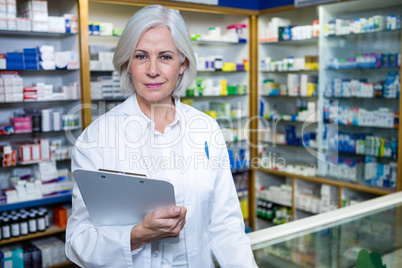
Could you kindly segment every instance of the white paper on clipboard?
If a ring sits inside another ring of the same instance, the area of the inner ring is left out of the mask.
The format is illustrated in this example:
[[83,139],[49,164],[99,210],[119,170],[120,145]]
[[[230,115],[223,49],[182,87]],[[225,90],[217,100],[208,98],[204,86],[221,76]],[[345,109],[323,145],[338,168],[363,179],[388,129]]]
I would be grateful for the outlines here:
[[172,184],[166,181],[145,178],[142,176],[138,176],[116,172],[104,171],[94,171],[78,169],[73,172],[77,184],[94,225],[97,226],[114,226],[135,225],[141,222],[146,214],[157,209],[164,209],[176,206],[175,199],[174,188]]

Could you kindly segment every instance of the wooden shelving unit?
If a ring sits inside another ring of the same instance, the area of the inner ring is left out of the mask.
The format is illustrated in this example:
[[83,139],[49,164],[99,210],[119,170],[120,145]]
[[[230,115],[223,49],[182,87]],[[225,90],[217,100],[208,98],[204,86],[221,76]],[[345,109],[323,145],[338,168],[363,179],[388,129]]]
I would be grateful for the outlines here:
[[55,226],[50,226],[48,229],[42,232],[38,232],[33,234],[29,234],[24,236],[21,236],[4,240],[4,239],[0,241],[0,245],[12,244],[13,243],[20,242],[37,238],[39,238],[56,234],[60,234],[65,232],[66,230],[66,228],[62,228]]

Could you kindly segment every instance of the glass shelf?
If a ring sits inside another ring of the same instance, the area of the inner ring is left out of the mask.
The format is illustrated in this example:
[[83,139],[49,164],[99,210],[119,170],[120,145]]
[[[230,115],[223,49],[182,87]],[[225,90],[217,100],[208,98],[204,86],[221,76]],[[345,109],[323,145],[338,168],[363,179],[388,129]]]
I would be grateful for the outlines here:
[[210,70],[197,70],[197,73],[245,73],[249,71],[226,71]]
[[88,35],[90,39],[91,38],[116,38],[116,39],[120,38],[120,36],[110,35]]
[[[319,212],[313,212],[299,207],[295,205],[295,210],[296,210],[306,213],[313,215],[319,214]],[[297,196],[296,197],[297,199]]]
[[304,148],[317,149],[317,147],[313,147],[301,145],[285,144],[269,142],[270,141],[259,141],[262,143],[267,145],[271,145],[271,147],[281,146],[297,148]]
[[59,100],[35,100],[31,101],[17,102],[0,102],[1,105],[5,105],[10,104],[10,105],[15,104],[20,104],[18,105],[25,104],[33,104],[50,103],[60,103],[71,102],[80,101],[80,99],[61,99]]
[[26,201],[8,204],[1,204],[0,207],[0,212],[25,208],[42,206],[54,204],[59,203],[67,202],[71,201],[72,197],[72,196],[71,192],[67,194],[60,194],[48,197],[44,197],[40,199]]
[[326,68],[326,71],[389,71],[393,70],[396,71],[400,70],[400,67],[385,67],[383,68],[337,68],[339,69],[331,68]]
[[0,69],[0,72],[5,71],[5,72],[10,71],[28,72],[36,72],[40,73],[47,72],[71,72],[78,71],[81,69],[60,69],[44,70],[40,69],[36,70],[28,70],[22,69],[24,70],[12,69]]
[[30,37],[42,37],[57,38],[64,37],[75,36],[78,34],[76,33],[61,33],[45,32],[41,32],[21,31],[16,31],[0,30],[0,36],[10,36],[25,37],[23,38]]
[[380,195],[385,195],[390,194],[395,192],[395,189],[391,188],[388,188],[366,184],[357,183],[336,178],[326,177],[307,176],[299,174],[276,170],[263,168],[257,168],[256,171],[264,172],[265,173],[277,175],[285,177],[293,177],[297,179],[308,181],[316,182],[322,184],[332,185],[346,188],[375,194]]
[[310,38],[312,39],[294,40],[289,40],[285,41],[285,40],[273,42],[259,42],[259,44],[264,45],[294,45],[296,46],[302,44],[315,44],[318,42],[318,38]]
[[303,70],[293,71],[289,70],[287,71],[260,71],[263,73],[280,73],[284,74],[293,73],[317,73],[320,71],[318,70]]
[[393,128],[389,127],[377,126],[376,125],[370,126],[354,125],[350,125],[333,123],[324,123],[325,125],[332,126],[340,126],[349,127],[366,128],[374,128],[383,129],[398,130],[398,128],[392,127]]
[[305,98],[318,99],[318,96],[297,96],[281,95],[259,95],[260,97],[269,98],[289,98],[293,99],[298,98]]
[[391,34],[400,35],[401,33],[401,29],[399,28],[400,29],[390,30],[384,30],[368,32],[359,33],[355,33],[338,35],[333,35],[327,36],[325,37],[329,39],[344,38],[359,38],[367,36],[379,35],[384,34],[388,34],[393,35]]
[[384,100],[389,100],[393,101],[395,100],[399,100],[399,98],[383,98],[367,97],[338,97],[334,96],[328,97],[329,96],[324,96],[324,98],[329,99],[343,99],[348,100],[346,99],[353,100]]
[[114,69],[112,70],[90,70],[91,73],[110,73],[116,71]]
[[312,124],[318,124],[318,121],[295,121],[291,120],[277,119],[272,119],[262,118],[264,119],[271,122],[275,122],[275,121],[279,123],[305,123],[309,125]]
[[290,203],[282,202],[277,200],[269,199],[271,198],[266,198],[256,197],[256,199],[265,201],[279,205],[287,207],[292,207],[292,204]]
[[179,98],[183,99],[204,98],[215,98],[219,97],[219,98],[223,97],[226,98],[231,97],[248,96],[248,94],[241,94],[239,95],[211,95],[195,96],[184,96]]
[[[388,267],[398,267],[402,265],[401,251],[402,233],[400,232],[402,224],[400,216],[402,209],[402,192],[398,192],[337,210],[295,221],[282,225],[275,226],[248,234],[252,245],[254,256],[259,267],[353,267],[362,260],[363,254],[370,262],[370,253],[377,252],[382,263]],[[359,267],[375,267],[363,265]]]
[[191,43],[201,45],[232,45],[243,44],[247,44],[247,42],[237,42],[221,41],[217,41],[199,40],[191,40],[190,39]]
[[93,99],[90,101],[99,102],[103,101],[106,102],[121,102],[126,100],[128,98],[117,98],[115,99]]
[[364,154],[359,154],[352,152],[346,152],[334,150],[325,150],[328,152],[337,153],[343,155],[349,155],[365,157],[372,157],[377,158],[386,159],[390,161],[396,161],[398,160],[391,157],[383,156],[366,155]]
[[221,122],[228,121],[228,122],[240,120],[246,119],[250,118],[247,116],[235,117],[219,116],[215,118],[214,118],[217,122]]

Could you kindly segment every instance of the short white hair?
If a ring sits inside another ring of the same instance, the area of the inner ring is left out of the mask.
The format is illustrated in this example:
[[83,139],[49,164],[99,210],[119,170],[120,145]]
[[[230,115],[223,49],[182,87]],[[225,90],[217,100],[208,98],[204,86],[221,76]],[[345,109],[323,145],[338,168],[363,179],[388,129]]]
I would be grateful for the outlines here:
[[186,25],[181,15],[175,9],[168,9],[160,5],[151,5],[143,8],[134,14],[127,23],[117,45],[113,60],[114,67],[118,71],[121,81],[121,88],[123,92],[131,93],[135,93],[135,89],[131,80],[131,75],[128,71],[136,48],[139,41],[148,29],[162,26],[167,27],[170,31],[172,39],[180,54],[180,62],[183,63],[187,58],[188,64],[183,73],[179,78],[176,87],[173,91],[173,96],[178,97],[182,95],[195,78],[197,70],[195,56],[188,34]]

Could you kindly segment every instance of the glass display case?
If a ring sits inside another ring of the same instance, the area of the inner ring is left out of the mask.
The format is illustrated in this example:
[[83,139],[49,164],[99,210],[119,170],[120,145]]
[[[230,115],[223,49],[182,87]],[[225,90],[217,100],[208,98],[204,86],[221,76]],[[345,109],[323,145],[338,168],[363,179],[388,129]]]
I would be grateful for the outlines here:
[[285,224],[250,233],[249,236],[252,242],[253,252],[259,267],[380,267],[402,267],[402,192],[392,194],[374,199],[359,204]]

